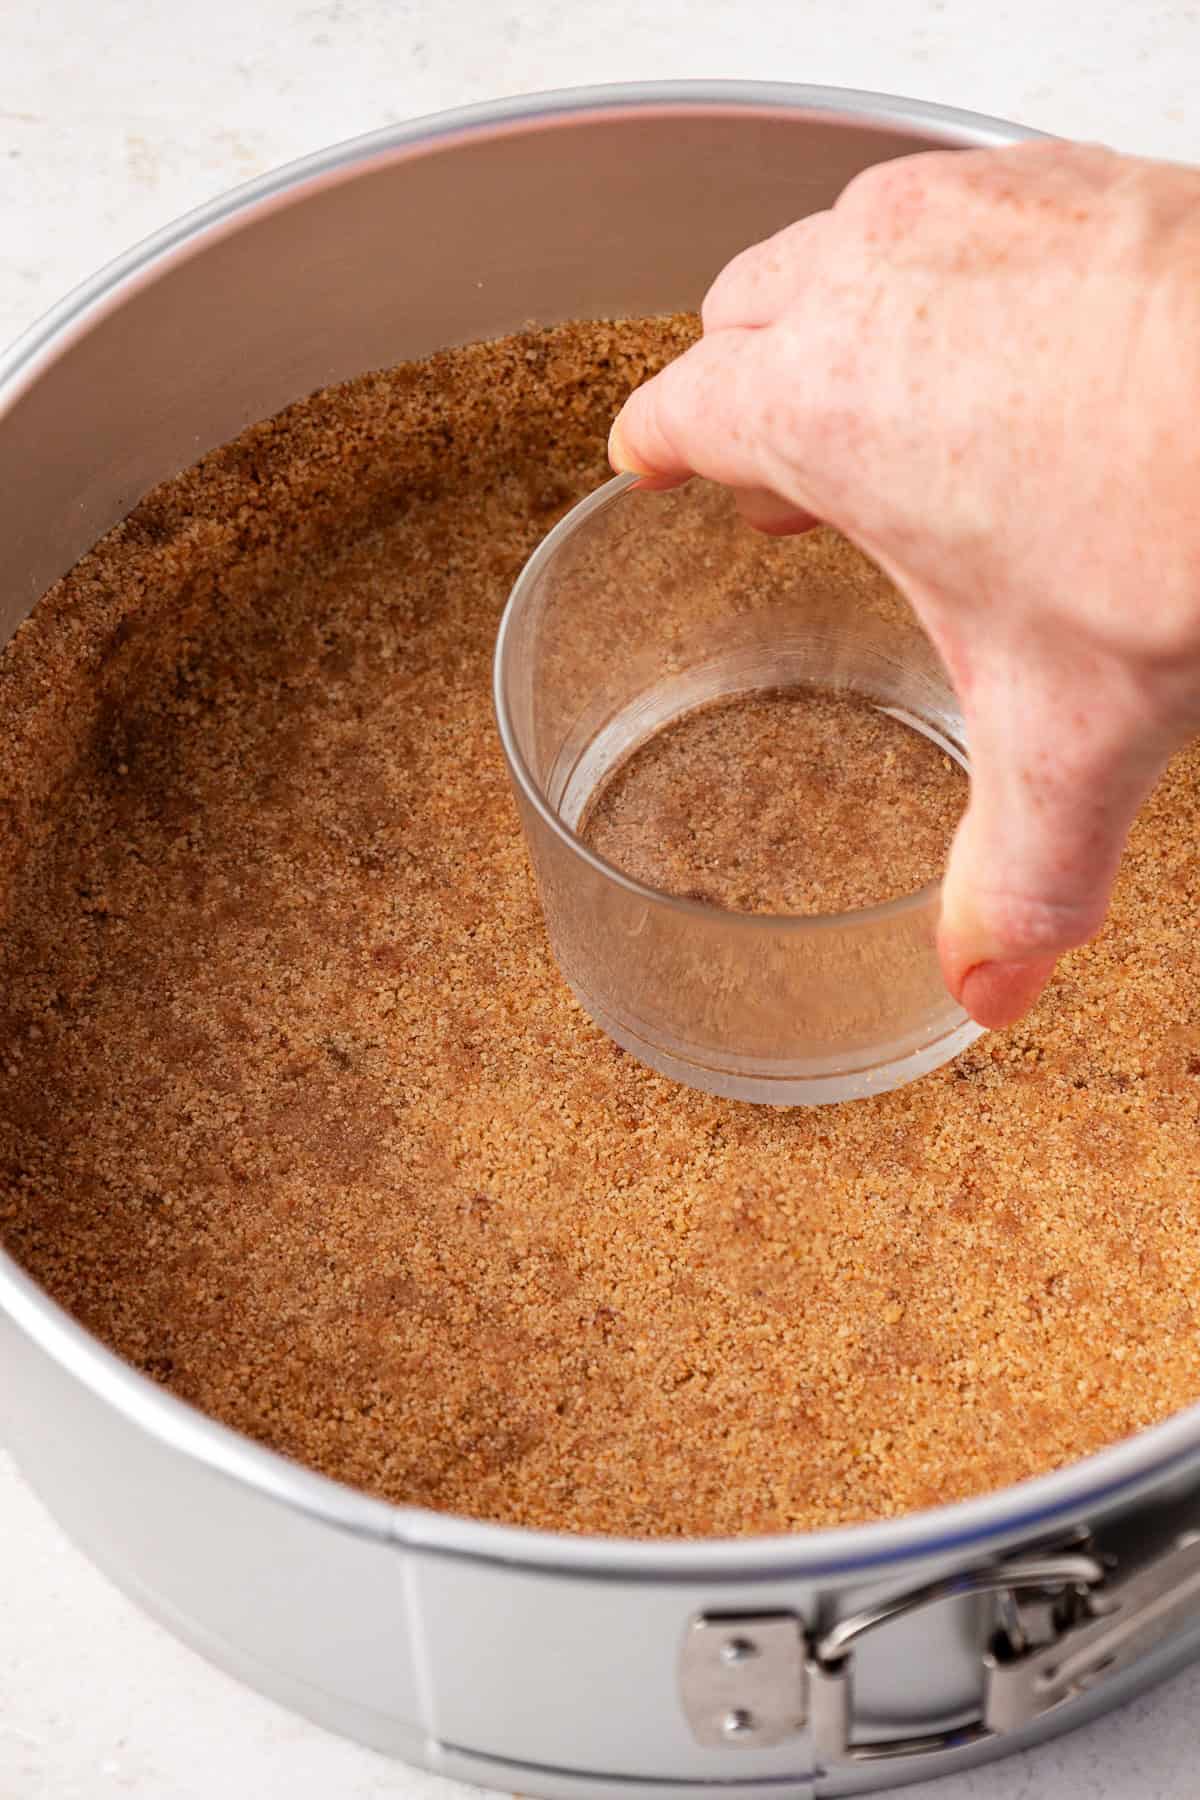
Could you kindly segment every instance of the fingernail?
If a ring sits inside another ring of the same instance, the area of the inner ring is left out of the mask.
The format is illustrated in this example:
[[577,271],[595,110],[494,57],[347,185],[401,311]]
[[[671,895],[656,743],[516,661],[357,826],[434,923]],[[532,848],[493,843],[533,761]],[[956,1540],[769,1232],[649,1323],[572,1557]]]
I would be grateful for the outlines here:
[[667,491],[681,486],[686,480],[686,475],[664,474],[646,469],[644,465],[632,457],[625,444],[620,428],[622,415],[619,414],[610,430],[608,442],[608,455],[611,466],[616,473],[636,476],[634,491]]
[[979,962],[969,969],[962,979],[957,997],[964,1010],[979,1023],[990,1029],[1002,1029],[1015,1023],[1027,1013],[1041,993],[1054,970],[1056,957],[1039,957],[1025,960],[996,960]]
[[611,465],[615,472],[646,476],[654,473],[639,465],[631,456],[624,442],[621,430],[622,411],[613,422],[608,439],[608,457]]

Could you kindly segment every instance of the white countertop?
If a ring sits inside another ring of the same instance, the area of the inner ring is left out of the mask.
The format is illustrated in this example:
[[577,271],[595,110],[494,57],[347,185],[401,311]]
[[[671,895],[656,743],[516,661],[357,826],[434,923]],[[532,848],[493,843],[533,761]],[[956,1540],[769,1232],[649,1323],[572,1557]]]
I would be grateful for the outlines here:
[[[1200,7],[1139,0],[1092,0],[1090,7],[1042,0],[765,0],[660,0],[637,6],[609,0],[237,0],[61,0],[42,6],[0,3],[0,345],[82,278],[150,231],[225,188],[321,145],[397,120],[496,95],[591,82],[678,77],[763,77],[845,85],[930,98],[1151,154],[1199,162]],[[0,1800],[209,1800],[216,1793],[234,1800],[461,1800],[472,1791],[408,1770],[308,1725],[218,1673],[140,1614],[71,1547],[0,1452]],[[1200,1669],[1071,1737],[949,1782],[905,1790],[918,1800],[1192,1800],[1200,1743]]]

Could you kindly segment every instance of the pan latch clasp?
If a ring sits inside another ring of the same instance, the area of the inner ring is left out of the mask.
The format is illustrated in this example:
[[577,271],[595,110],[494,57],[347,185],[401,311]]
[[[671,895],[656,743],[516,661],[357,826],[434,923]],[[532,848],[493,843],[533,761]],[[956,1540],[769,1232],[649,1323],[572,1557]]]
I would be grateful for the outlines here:
[[[783,1742],[807,1728],[817,1766],[826,1767],[932,1755],[1018,1731],[1121,1671],[1200,1618],[1200,1531],[1186,1531],[1131,1559],[1101,1554],[1088,1538],[1060,1552],[1011,1556],[985,1568],[939,1580],[860,1609],[822,1630],[810,1630],[798,1613],[699,1614],[689,1622],[680,1665],[683,1706],[696,1740],[707,1745],[762,1747]],[[985,1595],[994,1599],[994,1623],[981,1660],[981,1702],[978,1714],[947,1729],[881,1739],[864,1733],[854,1707],[855,1649],[862,1638],[927,1607]]]

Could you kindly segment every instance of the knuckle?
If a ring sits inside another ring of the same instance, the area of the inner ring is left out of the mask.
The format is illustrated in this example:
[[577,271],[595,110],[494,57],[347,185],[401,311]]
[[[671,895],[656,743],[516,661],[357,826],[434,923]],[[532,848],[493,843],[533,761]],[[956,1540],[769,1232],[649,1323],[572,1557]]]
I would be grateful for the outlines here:
[[1091,895],[1078,899],[1058,900],[1002,890],[986,890],[973,897],[978,915],[989,936],[1007,956],[1017,959],[1044,954],[1054,954],[1086,943],[1098,929],[1104,917],[1104,902]]
[[852,178],[835,204],[835,212],[869,222],[891,222],[907,218],[924,204],[931,193],[957,178],[955,164],[961,160],[962,152],[934,151],[895,158],[872,165]]
[[1085,216],[1079,207],[1092,193],[1107,190],[1127,160],[1102,147],[1055,140],[1039,140],[997,149],[960,154],[960,170],[971,204],[992,214],[1012,219],[1023,217],[1029,226],[1044,229],[1047,221],[1065,216],[1078,223]]
[[762,314],[771,312],[771,300],[786,293],[788,272],[795,263],[798,245],[806,235],[811,221],[810,217],[799,220],[768,238],[750,246],[733,257],[714,278],[701,304],[701,320],[705,333],[757,320]]
[[710,285],[701,303],[700,314],[703,329],[707,334],[733,321],[739,312],[738,297],[744,290],[748,280],[748,260],[751,253],[743,251],[722,269]]
[[869,167],[854,175],[840,193],[834,207],[835,216],[844,221],[868,219],[880,210],[895,178],[892,172],[895,164],[881,163]]
[[749,258],[753,253],[754,247],[747,247],[734,254],[721,267],[710,283],[701,305],[702,312],[726,290],[736,282],[744,269]]

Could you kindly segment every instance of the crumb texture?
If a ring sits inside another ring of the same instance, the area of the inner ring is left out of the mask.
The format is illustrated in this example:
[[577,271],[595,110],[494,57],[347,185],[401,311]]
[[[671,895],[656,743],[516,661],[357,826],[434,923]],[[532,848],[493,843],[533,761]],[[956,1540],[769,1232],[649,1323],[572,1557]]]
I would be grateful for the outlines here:
[[858,909],[908,894],[940,876],[966,795],[966,775],[948,755],[924,735],[850,692],[793,689],[744,695],[695,710],[668,725],[632,754],[605,783],[583,822],[583,839],[616,866],[652,887],[748,914],[813,914]]
[[[46,597],[0,662],[0,871],[5,928],[0,948],[0,1232],[15,1256],[90,1329],[155,1381],[277,1450],[391,1500],[568,1531],[670,1536],[785,1531],[899,1514],[1053,1468],[1166,1416],[1200,1395],[1200,753],[1177,757],[1137,824],[1104,934],[1068,958],[1032,1018],[908,1089],[833,1109],[770,1111],[674,1087],[621,1053],[579,1012],[552,965],[494,730],[488,675],[496,621],[512,577],[551,522],[603,476],[606,425],[629,388],[689,341],[690,320],[560,326],[371,376],[302,401],[156,490]],[[810,550],[880,580],[847,544],[818,532]],[[893,854],[940,858],[942,842],[905,845],[906,812]],[[901,810],[924,778],[915,763],[896,777]],[[754,803],[787,809],[783,768]],[[737,730],[784,730],[769,706]]]

